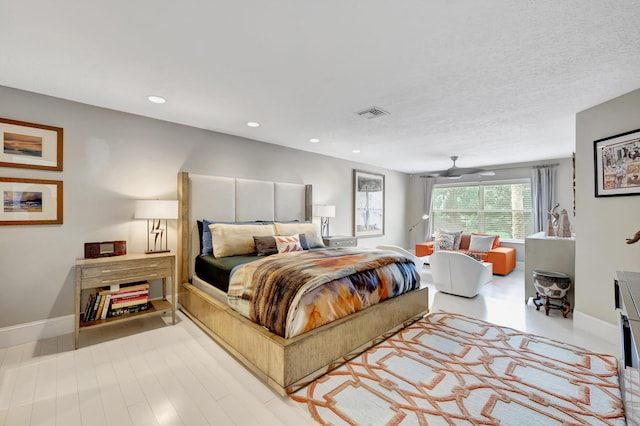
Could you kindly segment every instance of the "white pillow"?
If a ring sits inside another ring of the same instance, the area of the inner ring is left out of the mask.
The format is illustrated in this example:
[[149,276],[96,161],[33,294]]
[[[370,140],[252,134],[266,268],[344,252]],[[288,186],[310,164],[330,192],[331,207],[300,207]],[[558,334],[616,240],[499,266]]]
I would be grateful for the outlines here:
[[305,234],[309,247],[312,248],[324,247],[323,242],[319,235],[317,228],[313,223],[307,222],[301,222],[283,223],[275,222],[273,223],[276,235],[282,235]]
[[486,253],[491,250],[495,236],[491,235],[490,236],[472,235],[470,241],[470,243],[468,251],[478,253]]
[[270,225],[230,224],[215,223],[209,225],[212,236],[213,255],[217,258],[255,253],[255,245],[254,236],[274,236],[274,228]]
[[298,251],[303,251],[298,235],[299,234],[294,235],[286,236],[279,235],[274,237],[276,242],[278,253],[282,253]]

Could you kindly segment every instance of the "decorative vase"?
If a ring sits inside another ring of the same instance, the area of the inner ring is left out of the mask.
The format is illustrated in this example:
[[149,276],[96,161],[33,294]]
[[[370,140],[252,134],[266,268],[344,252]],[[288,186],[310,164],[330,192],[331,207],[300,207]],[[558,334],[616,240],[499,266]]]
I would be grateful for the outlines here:
[[566,209],[563,209],[560,214],[558,221],[558,225],[557,234],[558,237],[571,237],[571,228]]
[[535,270],[532,272],[533,278],[533,284],[538,294],[542,296],[556,298],[564,298],[571,287],[571,279],[566,273],[547,271]]
[[555,233],[553,225],[552,220],[548,220],[545,235],[548,236],[555,236]]

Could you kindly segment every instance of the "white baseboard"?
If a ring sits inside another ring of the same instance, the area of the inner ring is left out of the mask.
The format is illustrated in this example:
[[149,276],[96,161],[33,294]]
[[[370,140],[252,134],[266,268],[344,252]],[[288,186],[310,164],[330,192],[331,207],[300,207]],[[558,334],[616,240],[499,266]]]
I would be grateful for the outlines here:
[[39,340],[58,336],[74,332],[74,325],[75,315],[64,316],[6,327],[0,329],[0,348],[5,348]]
[[595,335],[614,345],[620,345],[620,331],[618,325],[607,322],[586,314],[574,309],[573,314],[573,328],[584,332]]

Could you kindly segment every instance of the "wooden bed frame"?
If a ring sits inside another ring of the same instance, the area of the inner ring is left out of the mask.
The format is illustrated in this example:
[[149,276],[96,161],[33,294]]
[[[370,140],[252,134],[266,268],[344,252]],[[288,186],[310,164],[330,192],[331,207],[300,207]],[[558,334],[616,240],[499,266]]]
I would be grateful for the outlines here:
[[[192,190],[188,172],[179,172],[178,179],[179,214],[178,266],[179,303],[183,312],[258,377],[282,395],[292,393],[314,379],[360,353],[380,340],[381,336],[387,335],[415,321],[428,312],[428,289],[424,287],[381,303],[293,338],[286,339],[272,333],[237,313],[223,302],[199,289],[191,283],[190,278],[194,258],[193,229],[191,205]],[[311,186],[306,186],[304,192],[304,219],[311,219]],[[207,217],[207,219],[230,220],[226,218]]]

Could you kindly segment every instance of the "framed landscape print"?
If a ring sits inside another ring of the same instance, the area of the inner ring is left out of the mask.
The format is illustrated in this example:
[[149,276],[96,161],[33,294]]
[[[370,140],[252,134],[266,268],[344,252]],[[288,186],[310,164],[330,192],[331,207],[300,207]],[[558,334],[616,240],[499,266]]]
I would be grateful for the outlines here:
[[611,196],[634,195],[640,194],[640,129],[628,132],[594,141],[595,177],[595,197]]
[[55,127],[0,118],[0,167],[10,167],[62,171],[63,147],[63,129]]
[[372,173],[356,170],[354,170],[354,228],[356,237],[371,237],[384,235],[384,218],[385,196],[385,176],[381,174]]
[[3,208],[0,212],[0,225],[24,225],[63,224],[63,188],[62,181],[30,179],[6,178],[0,176],[0,192],[3,196]]

